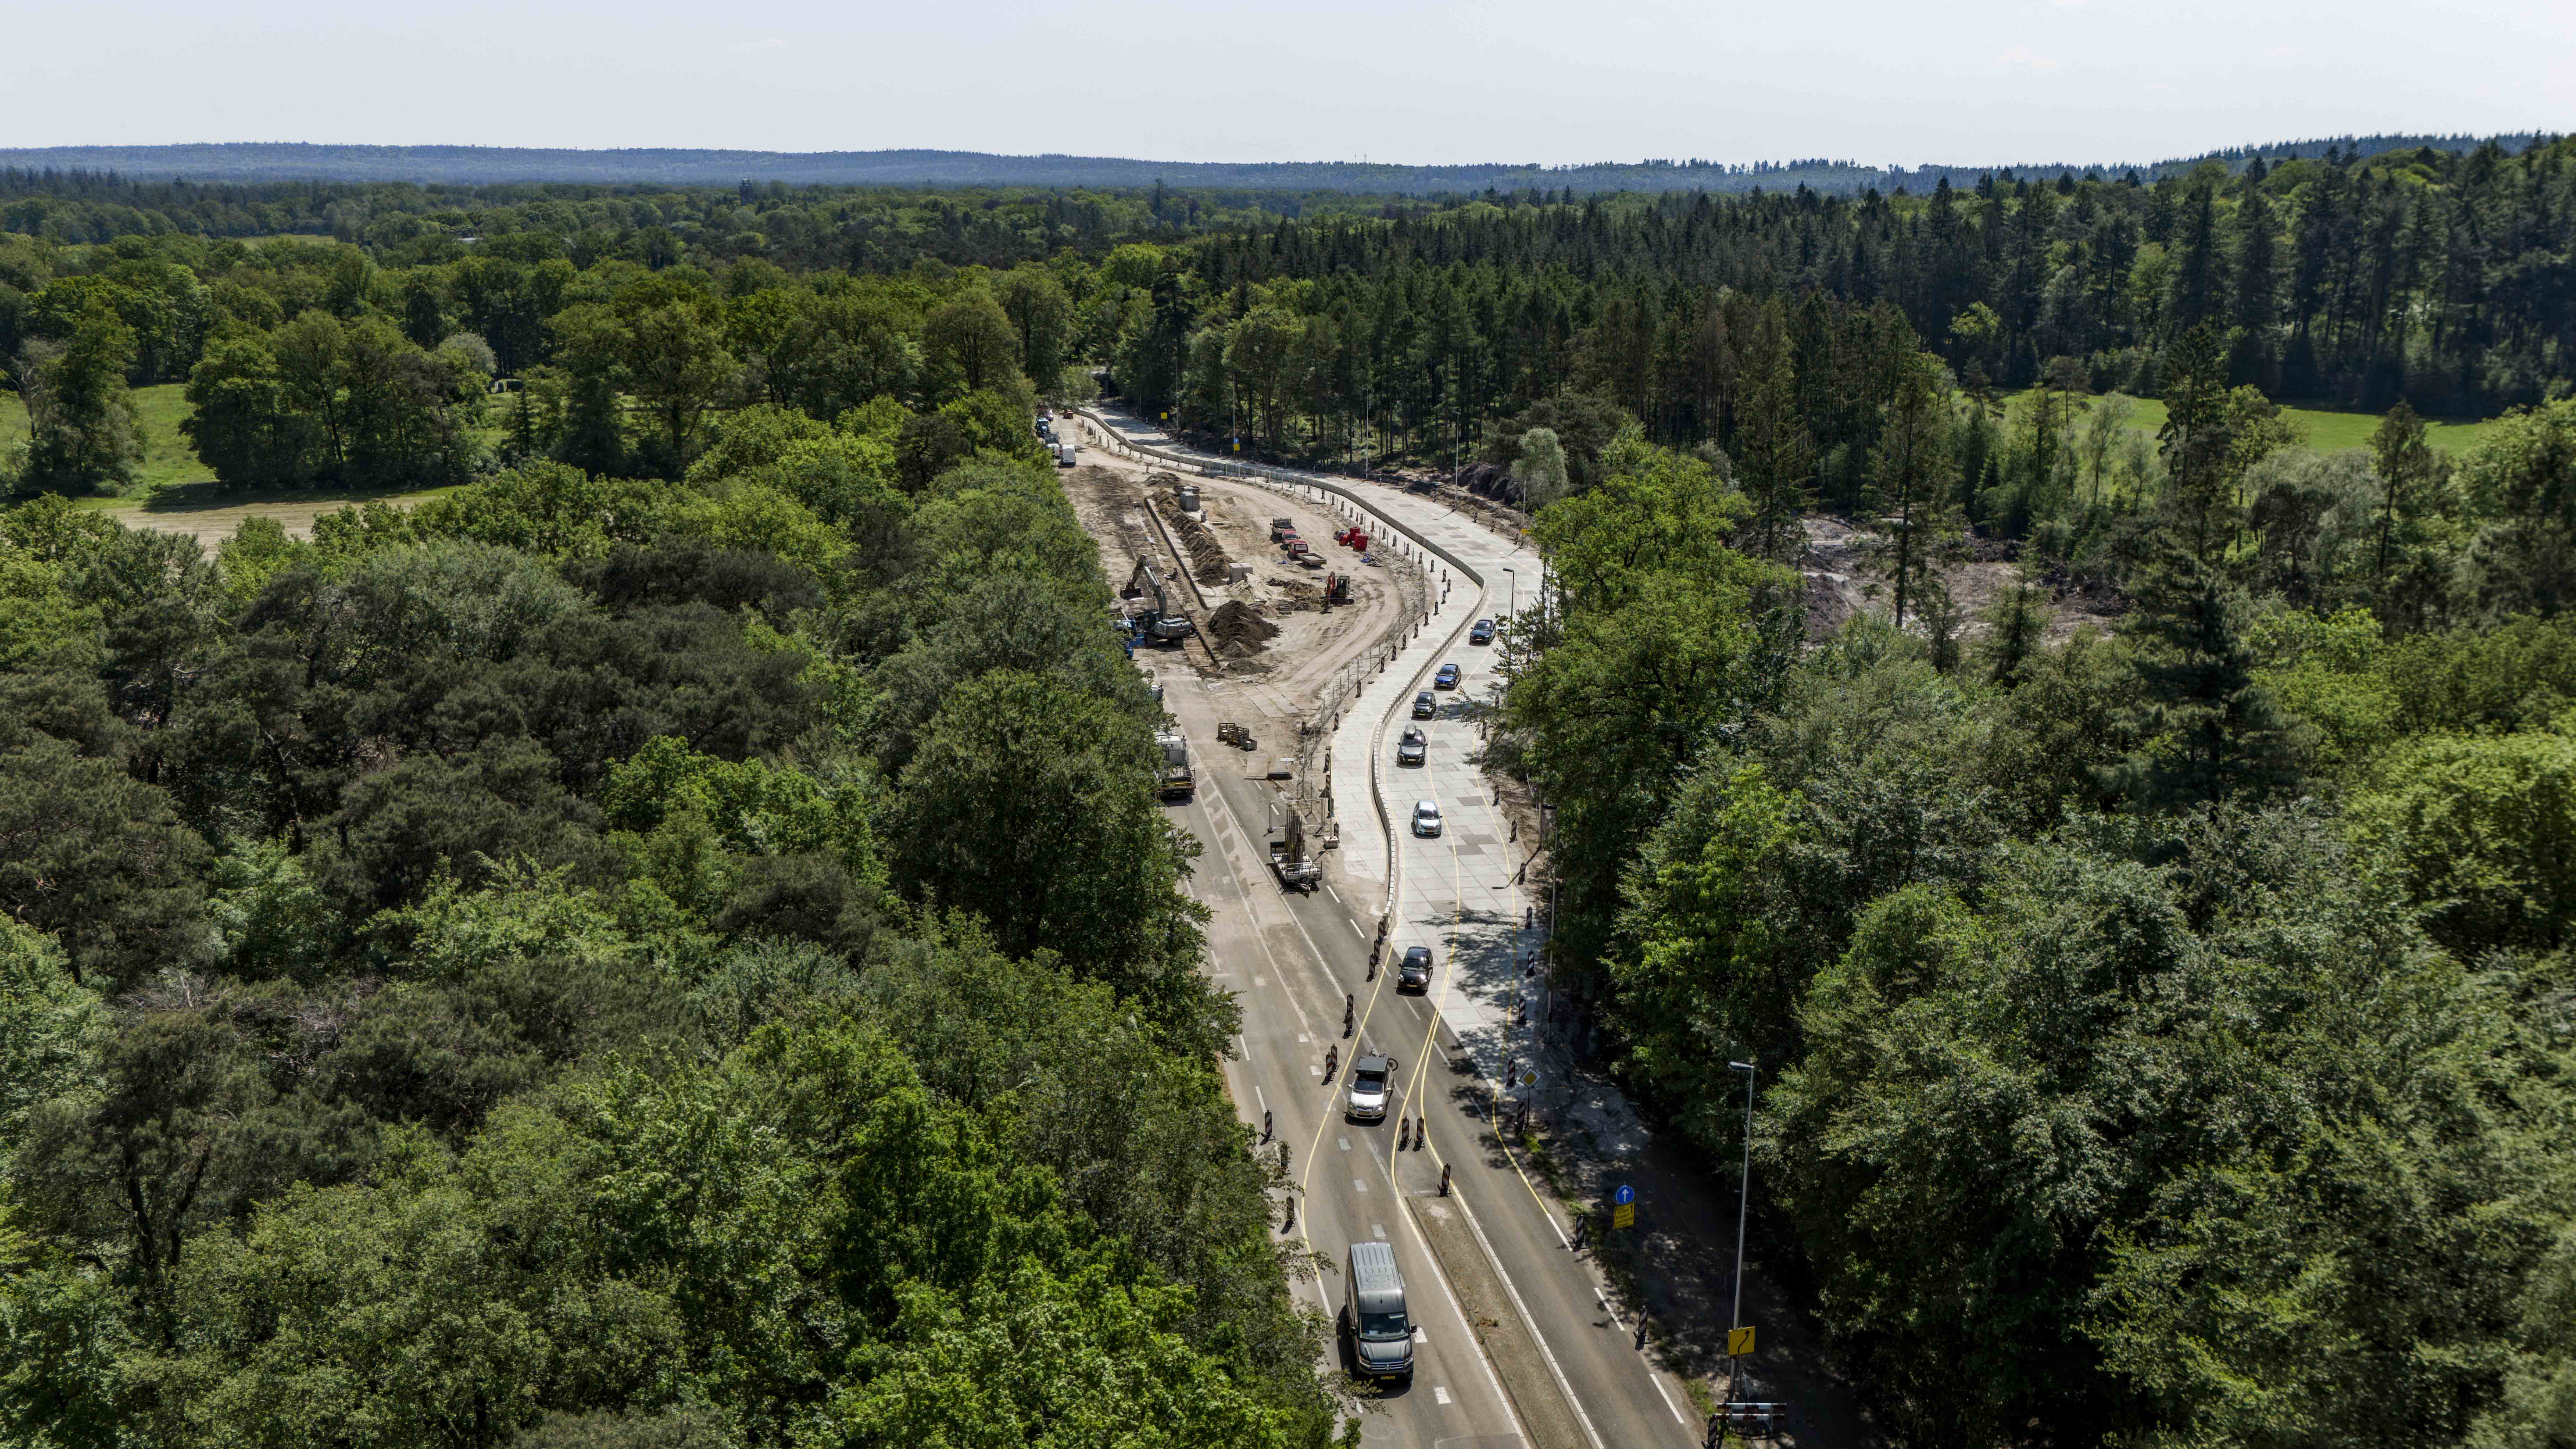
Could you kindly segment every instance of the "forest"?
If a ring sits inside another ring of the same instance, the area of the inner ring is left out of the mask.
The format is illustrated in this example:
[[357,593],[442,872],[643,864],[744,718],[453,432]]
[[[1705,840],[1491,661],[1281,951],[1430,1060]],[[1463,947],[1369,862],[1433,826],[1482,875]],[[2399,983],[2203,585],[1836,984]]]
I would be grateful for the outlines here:
[[[1021,1443],[1085,1422],[1139,1444],[1320,1444],[1338,1418],[1314,1371],[1320,1327],[1292,1310],[1268,1192],[1215,1068],[1234,1010],[1198,976],[1200,910],[1177,890],[1193,853],[1152,797],[1154,704],[1116,641],[1097,557],[1017,412],[1030,392],[1013,350],[973,373],[1015,425],[951,456],[912,447],[914,433],[949,441],[991,398],[920,414],[883,394],[828,421],[774,403],[728,411],[681,469],[637,479],[532,457],[411,509],[373,502],[324,516],[307,542],[255,522],[207,556],[191,538],[125,528],[48,492],[0,517],[0,1144],[0,1439],[15,1445]],[[421,391],[267,414],[238,446],[248,468],[422,469],[456,434],[378,425],[371,407],[435,409],[456,349],[419,350],[393,314],[323,305],[214,341],[195,373],[231,388],[273,359],[420,377]],[[663,407],[606,421],[642,457],[675,441]]]
[[[1106,386],[1280,459],[1434,469],[1530,508],[1551,587],[1510,626],[1486,758],[1553,806],[1551,970],[1657,1125],[1730,1162],[1743,1127],[1737,1056],[1763,1064],[1752,1146],[1766,1255],[1903,1444],[2559,1447],[2576,1441],[2576,1199],[2568,933],[2576,921],[2576,450],[2567,143],[2212,166],[2150,182],[2000,175],[1926,196],[1502,197],[1254,220],[1202,196],[805,192],[21,186],[0,216],[0,352],[24,416],[0,541],[0,1434],[28,1445],[588,1445],[1024,1443],[1323,1444],[1342,1424],[1256,1162],[1217,1072],[1234,1007],[1202,979],[1192,852],[1152,799],[1154,706],[1118,649],[1097,554],[1027,433],[1033,406]],[[139,387],[184,389],[188,445],[223,488],[344,499],[304,540],[256,520],[211,552],[87,507],[133,478]],[[1827,514],[1856,530],[1869,608],[1819,621],[1806,530]],[[2368,407],[2367,448],[2299,447],[2289,402]],[[2493,414],[2469,445],[2436,448],[2428,418]]]
[[[2401,415],[2364,458],[2323,460],[2170,394],[2162,491],[2115,512],[2123,607],[2112,629],[2051,630],[2051,567],[2028,549],[2016,583],[1962,628],[1920,584],[1911,628],[1870,612],[1811,644],[1788,539],[1725,465],[1624,432],[1603,454],[1599,481],[1538,513],[1556,597],[1518,622],[1488,765],[1528,778],[1555,807],[1556,978],[1600,1013],[1622,1082],[1720,1163],[1743,1143],[1743,1059],[1762,1064],[1752,1170],[1767,1182],[1765,1267],[1792,1280],[1903,1444],[2564,1445],[2576,1423],[2576,1133],[2570,1115],[2569,839],[2576,828],[2576,628],[2554,580],[2575,524],[2576,402],[2518,414],[2452,469],[2435,467]],[[1957,465],[1940,429],[1913,423],[1940,372],[1928,356],[1910,365],[1871,473],[1884,496],[1941,488]],[[1906,579],[1908,533],[1891,518],[1876,555],[1885,591]]]
[[1615,401],[1661,442],[1739,448],[1784,345],[1824,487],[1853,476],[1870,446],[1888,358],[1918,345],[1937,353],[1971,392],[2019,389],[2061,372],[2085,389],[2157,396],[2164,352],[2195,326],[2224,329],[2231,379],[2283,400],[2380,411],[2401,399],[2426,415],[2476,415],[2543,400],[2567,377],[2576,301],[2567,284],[2576,145],[2562,140],[2523,153],[2410,151],[2201,167],[2155,180],[1989,175],[1967,190],[1940,182],[1926,195],[1824,196],[1805,189],[1763,196],[1489,200],[1383,219],[1331,217],[1225,231],[1186,244],[1197,285],[1158,289],[1153,323],[1119,355],[1120,383],[1206,434],[1248,434],[1282,455],[1340,461],[1360,446],[1452,467],[1476,453],[1485,427],[1571,390]]

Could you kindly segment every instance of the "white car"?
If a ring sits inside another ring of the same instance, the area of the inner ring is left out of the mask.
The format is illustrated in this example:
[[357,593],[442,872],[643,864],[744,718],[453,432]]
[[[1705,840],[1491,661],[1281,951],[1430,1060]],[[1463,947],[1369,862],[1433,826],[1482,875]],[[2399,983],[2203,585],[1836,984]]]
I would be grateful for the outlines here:
[[1442,822],[1439,809],[1434,801],[1425,799],[1417,802],[1412,817],[1412,831],[1418,837],[1439,837],[1442,832]]

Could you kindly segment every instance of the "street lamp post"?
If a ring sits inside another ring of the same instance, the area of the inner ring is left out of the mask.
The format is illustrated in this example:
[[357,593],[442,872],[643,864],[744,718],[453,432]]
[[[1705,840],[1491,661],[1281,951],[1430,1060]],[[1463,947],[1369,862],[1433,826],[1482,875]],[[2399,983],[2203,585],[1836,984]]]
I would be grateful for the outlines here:
[[1503,566],[1501,570],[1507,574],[1512,575],[1509,596],[1510,603],[1507,609],[1507,618],[1516,618],[1517,578],[1515,569],[1509,566]]
[[[1739,1223],[1730,1329],[1742,1327],[1741,1303],[1743,1283],[1743,1260],[1747,1217],[1749,1210],[1749,1159],[1756,1067],[1752,1061],[1729,1061],[1729,1069],[1744,1072],[1747,1079],[1745,1127],[1739,1200]],[[1728,1398],[1734,1399],[1735,1361],[1730,1355]]]

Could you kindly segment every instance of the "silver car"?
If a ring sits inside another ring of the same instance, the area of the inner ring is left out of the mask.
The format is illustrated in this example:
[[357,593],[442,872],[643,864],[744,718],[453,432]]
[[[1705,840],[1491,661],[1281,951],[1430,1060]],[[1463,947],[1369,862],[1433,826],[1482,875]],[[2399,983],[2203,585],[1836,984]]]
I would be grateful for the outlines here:
[[1417,802],[1412,817],[1412,831],[1417,837],[1436,838],[1442,834],[1442,821],[1439,809],[1434,801],[1426,799]]
[[1393,1059],[1382,1054],[1357,1057],[1351,1064],[1346,1095],[1346,1115],[1353,1120],[1374,1122],[1383,1121],[1388,1112],[1395,1066]]

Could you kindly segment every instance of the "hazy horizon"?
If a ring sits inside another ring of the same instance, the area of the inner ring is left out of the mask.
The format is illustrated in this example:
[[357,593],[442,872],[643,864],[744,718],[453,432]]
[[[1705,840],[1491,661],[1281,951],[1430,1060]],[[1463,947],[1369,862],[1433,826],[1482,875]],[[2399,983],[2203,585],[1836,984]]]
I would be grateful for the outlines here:
[[0,147],[301,141],[340,144],[845,151],[911,148],[1187,161],[1573,164],[1667,156],[1742,163],[1828,156],[1874,165],[2151,160],[2264,141],[2345,134],[2558,131],[2576,110],[2576,7],[2474,0],[2437,17],[2398,4],[2234,6],[2187,0],[2150,9],[2106,0],[1977,0],[1933,14],[1881,0],[1744,15],[1625,0],[1570,15],[1517,0],[1486,7],[1325,3],[1283,27],[1274,12],[1219,12],[1132,0],[1044,8],[993,0],[922,9],[760,3],[725,13],[722,31],[666,0],[622,8],[580,3],[536,14],[479,0],[431,13],[360,16],[305,0],[213,13],[160,0],[114,0],[23,14],[0,76],[13,104]]

